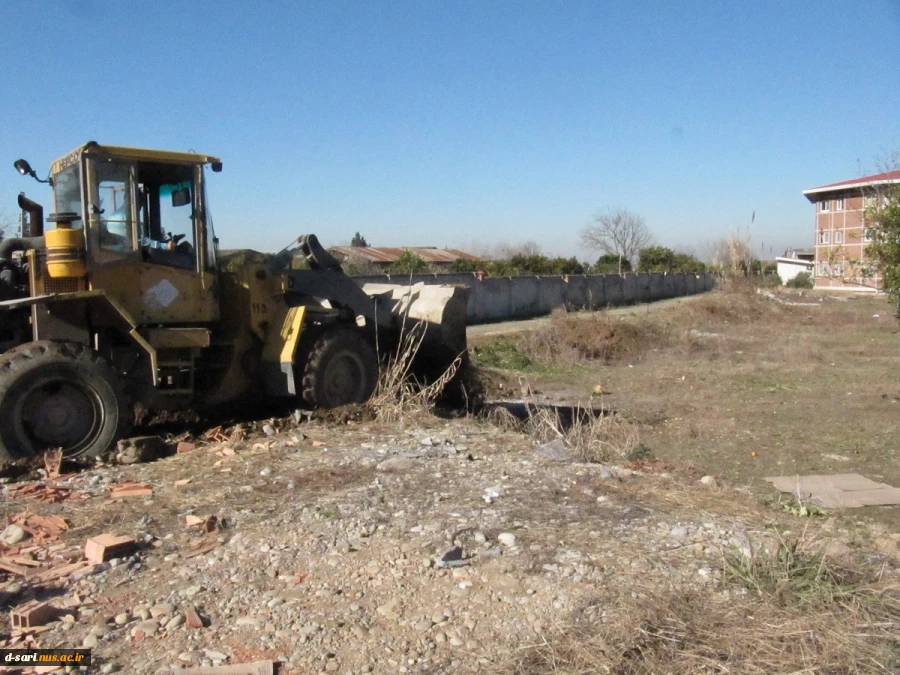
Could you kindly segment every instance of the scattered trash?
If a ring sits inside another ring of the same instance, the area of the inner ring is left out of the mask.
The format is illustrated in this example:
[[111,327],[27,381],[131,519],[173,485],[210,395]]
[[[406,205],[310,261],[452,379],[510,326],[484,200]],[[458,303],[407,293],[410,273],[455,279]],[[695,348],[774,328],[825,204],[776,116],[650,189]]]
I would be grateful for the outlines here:
[[176,453],[181,454],[195,450],[197,448],[196,444],[184,441],[182,441],[177,443],[176,448]]
[[173,485],[177,487],[185,486],[186,485],[190,483],[192,479],[188,478],[189,479],[181,479],[174,481]]

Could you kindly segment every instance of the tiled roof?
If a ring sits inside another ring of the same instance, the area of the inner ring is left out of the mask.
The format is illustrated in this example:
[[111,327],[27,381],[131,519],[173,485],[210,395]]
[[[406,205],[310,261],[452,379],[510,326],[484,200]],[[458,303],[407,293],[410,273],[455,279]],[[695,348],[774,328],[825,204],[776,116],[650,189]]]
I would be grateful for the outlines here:
[[374,263],[386,264],[396,262],[406,249],[429,263],[451,263],[460,258],[471,260],[481,260],[477,256],[455,249],[440,249],[433,247],[362,247],[336,246],[328,249],[333,253]]
[[807,196],[810,201],[816,201],[810,196],[823,193],[832,192],[838,192],[850,189],[883,184],[896,183],[900,182],[900,170],[895,170],[877,174],[843,181],[805,190],[803,194]]

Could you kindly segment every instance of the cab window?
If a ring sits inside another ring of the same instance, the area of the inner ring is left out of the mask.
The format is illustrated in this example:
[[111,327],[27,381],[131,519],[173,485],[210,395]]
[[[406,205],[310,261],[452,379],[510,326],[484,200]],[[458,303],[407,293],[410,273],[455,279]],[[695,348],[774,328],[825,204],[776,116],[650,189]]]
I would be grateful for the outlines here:
[[81,190],[80,169],[78,165],[74,165],[56,174],[53,178],[54,212],[59,213],[68,212],[77,214],[79,219],[72,221],[72,227],[78,229],[83,227],[82,199]]
[[177,166],[146,163],[138,165],[137,178],[138,217],[140,242],[144,257],[148,262],[190,269],[197,267],[194,237],[194,215],[193,211],[194,185],[192,168],[188,166]]
[[98,192],[98,203],[94,205],[94,211],[100,218],[100,246],[105,249],[115,251],[130,251],[134,249],[131,184],[131,176],[130,165],[111,163],[97,163],[95,169]]

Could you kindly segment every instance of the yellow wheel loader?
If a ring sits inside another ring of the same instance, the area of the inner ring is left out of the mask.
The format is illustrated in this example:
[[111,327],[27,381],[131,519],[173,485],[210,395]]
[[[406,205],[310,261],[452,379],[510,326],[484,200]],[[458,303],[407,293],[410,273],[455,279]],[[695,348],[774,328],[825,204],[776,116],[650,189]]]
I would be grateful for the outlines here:
[[136,410],[207,410],[268,397],[294,397],[305,406],[332,407],[367,401],[376,386],[380,364],[400,344],[404,330],[422,330],[416,369],[423,378],[438,375],[458,358],[466,359],[466,288],[453,286],[358,285],[312,235],[300,236],[298,250],[308,269],[293,269],[294,253],[267,255],[239,251],[228,259],[220,253],[206,196],[206,170],[222,171],[222,161],[207,155],[112,146],[88,142],[52,164],[49,177],[42,181],[24,159],[14,162],[17,170],[53,187],[53,211],[45,220],[42,206],[20,194],[19,201],[27,227],[22,237],[0,241],[0,459],[14,459],[61,447],[69,457],[102,455],[130,430]]

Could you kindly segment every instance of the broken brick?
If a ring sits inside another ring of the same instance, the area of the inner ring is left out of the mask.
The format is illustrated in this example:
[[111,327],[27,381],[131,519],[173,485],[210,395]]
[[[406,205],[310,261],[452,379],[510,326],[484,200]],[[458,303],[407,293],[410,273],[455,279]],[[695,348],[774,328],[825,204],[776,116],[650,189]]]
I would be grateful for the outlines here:
[[184,610],[185,624],[188,628],[193,628],[197,629],[206,627],[205,626],[202,619],[194,607],[189,606]]
[[151,496],[153,491],[150,485],[146,483],[134,482],[127,482],[116,485],[110,486],[110,496],[115,499],[125,497],[146,496]]
[[190,452],[196,449],[196,444],[185,441],[182,441],[177,444],[176,449],[176,453],[180,454]]
[[116,557],[120,557],[130,552],[136,545],[136,541],[133,537],[125,536],[116,536],[108,534],[102,534],[95,537],[88,539],[85,546],[85,557],[92,562],[101,563]]
[[58,609],[48,602],[40,602],[32,600],[11,610],[10,615],[11,624],[13,629],[20,629],[37,627],[54,620],[59,612]]

